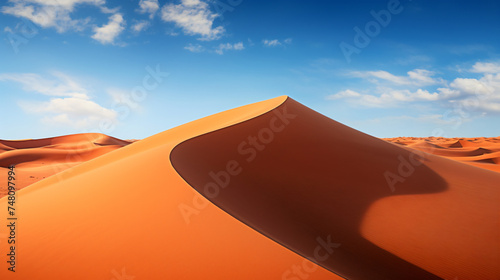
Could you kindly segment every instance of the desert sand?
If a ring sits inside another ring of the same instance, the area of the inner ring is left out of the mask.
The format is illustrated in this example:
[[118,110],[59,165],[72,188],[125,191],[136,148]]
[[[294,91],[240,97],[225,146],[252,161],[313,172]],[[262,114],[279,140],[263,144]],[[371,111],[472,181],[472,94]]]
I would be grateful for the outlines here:
[[[420,139],[406,138],[382,140],[345,126],[314,111],[284,96],[216,114],[166,131],[129,145],[116,139],[101,147],[113,146],[113,151],[81,153],[83,159],[74,166],[17,191],[16,202],[19,212],[16,251],[18,260],[15,273],[7,271],[6,258],[8,233],[5,226],[1,226],[0,243],[4,266],[0,271],[0,279],[176,279],[500,279],[500,203],[500,173],[495,172],[498,161],[498,139]],[[15,147],[2,141],[3,167],[20,158],[19,169],[38,166],[29,153],[3,157],[3,154],[29,150],[29,146]],[[59,163],[64,157],[53,151],[48,157]],[[0,198],[0,209],[7,209],[7,198]],[[7,211],[0,211],[0,220],[7,221]],[[35,149],[54,144],[32,143]]]
[[[93,133],[87,133],[41,139],[12,141],[6,140],[0,140],[0,167],[4,168],[0,174],[0,182],[7,182],[7,174],[4,170],[11,165],[15,165],[17,170],[16,185],[18,190],[27,186],[65,170],[119,148],[130,144],[131,142],[117,139],[103,134]],[[0,198],[7,194],[6,184],[0,184]]]
[[385,140],[421,151],[428,153],[430,153],[479,167],[495,171],[500,172],[500,137],[493,137],[487,138],[483,137],[469,138],[454,138],[432,137],[421,138],[417,137],[399,137],[395,138],[386,138]]

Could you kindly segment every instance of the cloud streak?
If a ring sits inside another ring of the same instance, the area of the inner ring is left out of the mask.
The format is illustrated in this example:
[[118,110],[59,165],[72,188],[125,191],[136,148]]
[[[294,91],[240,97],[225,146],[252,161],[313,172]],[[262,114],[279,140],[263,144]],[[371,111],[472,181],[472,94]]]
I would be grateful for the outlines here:
[[215,50],[216,53],[221,55],[224,54],[224,51],[231,50],[242,50],[245,48],[242,42],[237,43],[233,44],[228,43],[224,44],[220,44]]
[[266,39],[262,40],[263,45],[267,47],[275,47],[279,46],[288,45],[292,43],[292,39],[290,38],[286,38],[288,39],[283,40],[283,42],[282,42],[277,39],[270,40]]
[[[475,112],[500,114],[500,64],[491,62],[487,63],[475,63],[469,71],[475,73],[481,73],[482,77],[478,79],[474,78],[455,78],[449,83],[440,78],[433,78],[433,72],[421,69],[409,71],[407,76],[397,76],[385,71],[377,71],[355,72],[353,76],[364,79],[372,83],[376,83],[377,87],[362,91],[351,89],[347,89],[325,97],[329,100],[345,100],[351,103],[369,107],[378,107],[382,108],[391,107],[397,107],[402,104],[416,102],[436,102],[442,106],[450,106],[462,108]],[[443,86],[433,90],[424,87],[438,84]],[[379,79],[388,82],[390,86],[382,86],[378,84]]]
[[90,21],[90,18],[74,19],[71,17],[71,13],[74,12],[76,6],[85,4],[100,8],[102,12],[107,12],[111,11],[104,6],[105,2],[104,0],[67,0],[63,1],[49,0],[44,1],[40,0],[11,0],[9,6],[4,6],[0,9],[2,13],[12,15],[18,17],[27,19],[44,28],[55,28],[60,34],[69,30],[78,31],[85,29]]
[[431,71],[423,69],[414,69],[414,70],[407,72],[407,76],[397,76],[390,73],[386,71],[381,70],[375,71],[356,71],[351,73],[354,77],[366,78],[370,81],[376,83],[380,81],[385,81],[394,84],[398,85],[425,86],[431,85],[440,84],[444,83],[443,79],[439,78],[432,78],[436,74]]
[[191,44],[191,43],[186,46],[183,48],[191,52],[198,53],[202,52],[206,49],[204,47],[199,44]]
[[106,120],[117,122],[117,112],[111,109],[106,108],[100,105],[91,98],[87,89],[82,86],[71,77],[60,72],[53,72],[51,78],[46,78],[36,74],[28,73],[6,73],[0,74],[0,82],[15,82],[21,84],[22,89],[27,92],[40,94],[50,97],[45,101],[22,101],[18,104],[27,113],[40,115],[42,122],[48,125],[64,126],[72,128],[83,129],[95,129],[99,127],[101,121]]

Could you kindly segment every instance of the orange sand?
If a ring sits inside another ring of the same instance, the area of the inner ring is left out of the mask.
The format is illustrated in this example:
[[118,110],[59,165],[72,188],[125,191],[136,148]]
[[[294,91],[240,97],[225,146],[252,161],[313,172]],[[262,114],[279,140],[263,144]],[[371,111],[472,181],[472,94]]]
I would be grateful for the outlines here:
[[423,138],[411,137],[399,137],[397,138],[386,138],[385,140],[421,151],[437,155],[462,162],[471,165],[495,171],[500,172],[500,137],[488,138],[483,137],[471,138],[454,138],[432,137]]
[[[87,133],[85,134],[80,134],[57,137],[43,139],[11,141],[7,140],[0,140],[0,182],[6,182],[7,178],[7,173],[6,168],[11,165],[15,165],[17,170],[16,183],[18,190],[67,169],[131,143],[101,134],[93,133]],[[0,197],[6,196],[7,192],[6,185],[2,183],[0,186]]]
[[[18,210],[16,255],[18,259],[15,274],[6,269],[7,233],[5,226],[0,227],[1,279],[133,279],[217,279],[342,279],[338,274],[348,279],[500,279],[500,203],[499,173],[395,144],[361,133],[317,113],[287,97],[281,97],[216,114],[161,133],[80,164],[29,186],[17,192],[16,205]],[[466,146],[459,157],[477,156],[482,150],[470,153]],[[7,196],[0,199],[0,209],[7,209]],[[7,211],[0,211],[0,221],[7,221]],[[320,266],[307,262],[305,257],[317,262]],[[493,152],[492,145],[480,147]]]

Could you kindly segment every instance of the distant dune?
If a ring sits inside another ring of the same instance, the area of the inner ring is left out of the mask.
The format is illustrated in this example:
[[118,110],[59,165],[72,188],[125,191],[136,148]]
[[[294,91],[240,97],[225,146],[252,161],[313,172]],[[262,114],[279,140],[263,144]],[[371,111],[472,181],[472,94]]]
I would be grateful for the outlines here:
[[[1,279],[279,279],[500,279],[500,195],[498,165],[498,138],[456,139],[434,139],[402,138],[382,140],[357,131],[330,119],[287,97],[280,97],[216,114],[166,131],[129,145],[124,141],[98,134],[90,149],[76,149],[79,159],[72,167],[18,191],[16,199],[19,210],[16,255],[18,259],[15,273],[7,271],[8,233],[5,226],[0,227],[0,245],[4,266],[0,271]],[[57,151],[58,144],[66,153],[82,141],[69,139],[82,137],[73,135],[50,140],[0,141],[0,166],[5,167],[16,162],[19,175],[24,169],[64,163],[64,156]],[[0,209],[7,209],[7,196],[0,199]],[[0,211],[0,220],[7,221],[7,211]]]
[[500,172],[500,137],[484,138],[486,137],[466,138],[454,138],[432,137],[423,138],[415,137],[398,137],[396,138],[386,138],[385,140],[424,152],[430,153],[486,169]]
[[[93,133],[88,133],[84,134],[80,134],[56,137],[42,139],[9,141],[10,140],[0,140],[0,167],[5,168],[11,165],[15,165],[18,172],[16,180],[17,188],[20,189],[74,166],[97,157],[121,147],[125,146],[131,143],[130,141],[123,141],[103,134]],[[0,197],[5,196],[7,192],[5,184],[0,184]],[[7,172],[0,172],[0,182],[6,182],[7,176]]]

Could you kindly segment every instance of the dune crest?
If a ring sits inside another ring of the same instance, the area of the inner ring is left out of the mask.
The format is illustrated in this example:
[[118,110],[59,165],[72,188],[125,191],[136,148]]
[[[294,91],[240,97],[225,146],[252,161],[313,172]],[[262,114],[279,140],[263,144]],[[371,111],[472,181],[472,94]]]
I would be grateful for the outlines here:
[[[327,270],[308,261],[246,226],[202,197],[177,174],[169,160],[171,151],[176,145],[190,138],[251,119],[273,109],[287,99],[280,97],[216,114],[155,135],[61,172],[59,177],[53,176],[20,190],[16,199],[23,206],[22,221],[22,230],[17,233],[20,241],[18,254],[20,259],[18,270],[13,274],[6,269],[0,270],[0,278],[17,279],[121,279],[126,276],[141,279],[293,279],[298,274],[313,279],[342,279]],[[191,207],[194,212],[187,221],[181,211],[182,207]],[[0,199],[0,207],[6,207],[6,197]],[[1,241],[0,250],[6,252],[6,242]],[[0,212],[0,219],[6,219],[5,212]],[[0,233],[6,233],[4,227]]]
[[[17,254],[19,261],[16,273],[0,270],[0,278],[17,279],[162,279],[474,279],[499,279],[500,273],[498,268],[500,245],[499,204],[500,190],[497,185],[500,174],[378,139],[336,122],[284,96],[219,113],[160,133],[75,166],[18,191],[17,202],[20,210]],[[6,228],[0,228],[0,251],[7,251]],[[0,209],[8,208],[5,197],[0,199]],[[105,140],[98,143],[107,146],[117,143]],[[6,211],[0,211],[0,219],[7,220]]]
[[[498,225],[477,223],[477,219],[494,221],[500,208],[497,204],[499,191],[495,183],[500,181],[500,174],[461,165],[462,178],[468,178],[466,187],[460,186],[450,170],[455,169],[454,162],[447,162],[433,155],[424,156],[375,138],[338,123],[288,98],[285,103],[271,112],[252,120],[189,140],[177,146],[172,153],[171,159],[175,168],[188,183],[222,209],[272,239],[306,257],[313,258],[318,238],[331,237],[332,242],[340,244],[328,258],[317,260],[321,265],[350,279],[434,279],[460,277],[466,279],[490,279],[500,275],[495,263],[500,247],[496,238],[500,232]],[[397,172],[402,163],[409,164],[415,160],[412,174],[398,174],[402,181],[392,186],[384,175],[389,171]],[[418,201],[450,201],[455,199],[463,208],[451,210],[437,203],[434,209],[437,213],[429,212],[430,207]],[[474,188],[478,177],[483,178],[480,190],[493,196],[485,201],[482,194],[469,194],[469,188]],[[418,237],[419,227],[425,232],[444,230],[455,237],[431,236]],[[457,267],[453,261],[465,261],[460,257],[449,257],[448,249],[462,256],[474,255],[476,259]],[[405,229],[399,236],[384,237],[393,227],[400,227],[402,222]],[[434,216],[455,221],[445,229],[438,225]],[[479,249],[474,236],[473,232],[486,237]],[[399,210],[402,200],[407,201],[409,212]],[[475,228],[460,232],[469,222]],[[277,121],[276,115],[289,117],[285,120]],[[398,223],[387,223],[389,217]],[[433,251],[433,255],[427,255],[426,250]],[[467,199],[460,197],[466,194],[471,195]],[[407,219],[414,216],[413,221]]]

